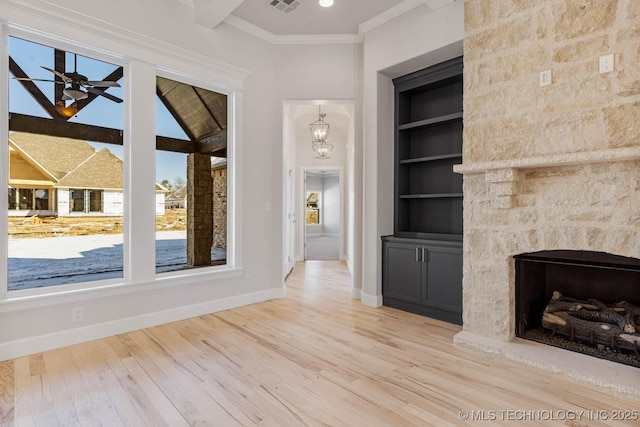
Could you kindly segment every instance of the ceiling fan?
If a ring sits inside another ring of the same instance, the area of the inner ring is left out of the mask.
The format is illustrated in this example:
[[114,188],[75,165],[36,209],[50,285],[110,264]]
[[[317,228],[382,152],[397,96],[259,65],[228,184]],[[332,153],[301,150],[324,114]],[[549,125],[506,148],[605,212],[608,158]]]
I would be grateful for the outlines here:
[[77,55],[74,54],[74,71],[70,73],[68,72],[62,73],[56,70],[43,66],[40,67],[59,77],[63,81],[43,79],[33,78],[15,78],[16,80],[37,81],[51,82],[59,84],[70,85],[63,90],[62,101],[73,100],[75,101],[84,99],[88,97],[88,92],[99,95],[118,103],[124,102],[123,100],[97,88],[120,87],[117,82],[105,80],[103,81],[94,81],[88,80],[86,76],[77,73]]

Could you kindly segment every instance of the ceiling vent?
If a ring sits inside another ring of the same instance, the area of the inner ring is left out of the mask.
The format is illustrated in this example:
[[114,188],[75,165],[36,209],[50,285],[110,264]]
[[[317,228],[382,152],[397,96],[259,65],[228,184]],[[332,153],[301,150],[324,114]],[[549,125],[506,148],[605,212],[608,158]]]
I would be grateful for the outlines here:
[[302,0],[269,0],[269,4],[274,7],[286,13],[288,13],[294,10],[297,6],[301,4]]

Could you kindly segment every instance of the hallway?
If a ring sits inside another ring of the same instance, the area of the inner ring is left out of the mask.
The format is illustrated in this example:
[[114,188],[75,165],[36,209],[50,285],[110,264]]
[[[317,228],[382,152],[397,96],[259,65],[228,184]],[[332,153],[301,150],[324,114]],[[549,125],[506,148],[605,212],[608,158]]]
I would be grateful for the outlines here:
[[306,240],[306,251],[305,260],[316,260],[339,261],[339,235],[307,235]]

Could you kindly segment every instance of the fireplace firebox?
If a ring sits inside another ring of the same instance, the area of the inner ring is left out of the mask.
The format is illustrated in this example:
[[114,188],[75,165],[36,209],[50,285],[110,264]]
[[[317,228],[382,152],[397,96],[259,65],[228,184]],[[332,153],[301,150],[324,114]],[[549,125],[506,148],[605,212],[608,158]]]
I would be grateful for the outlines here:
[[515,255],[516,336],[550,345],[633,366],[640,367],[640,259],[626,257],[600,252],[565,250],[554,250]]

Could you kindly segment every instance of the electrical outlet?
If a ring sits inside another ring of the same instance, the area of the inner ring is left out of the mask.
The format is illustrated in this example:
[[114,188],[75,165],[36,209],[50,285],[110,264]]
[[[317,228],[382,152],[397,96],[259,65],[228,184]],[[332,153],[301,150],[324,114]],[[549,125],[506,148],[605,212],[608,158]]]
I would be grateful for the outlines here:
[[75,322],[79,322],[83,321],[83,307],[77,307],[72,309],[72,321]]
[[601,74],[610,72],[614,70],[614,54],[612,53],[613,54],[609,54],[601,56],[600,55],[599,62],[599,73]]
[[251,280],[252,274],[252,273],[250,269],[246,269],[245,272],[245,279],[249,280],[250,278]]
[[540,72],[539,81],[540,88],[541,87],[543,87],[551,85],[552,80],[551,69]]

